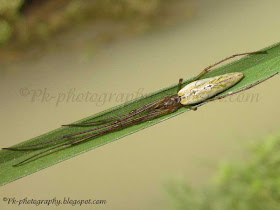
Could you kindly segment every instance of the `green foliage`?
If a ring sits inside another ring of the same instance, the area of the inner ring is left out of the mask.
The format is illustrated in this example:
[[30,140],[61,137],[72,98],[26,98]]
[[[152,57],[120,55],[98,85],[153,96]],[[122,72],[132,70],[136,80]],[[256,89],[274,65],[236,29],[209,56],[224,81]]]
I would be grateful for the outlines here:
[[2,44],[9,40],[11,35],[11,28],[7,21],[1,20],[0,21],[0,44]]
[[[53,153],[45,155],[18,167],[13,167],[13,165],[43,150],[19,151],[0,151],[0,185],[9,182],[60,162],[92,149],[106,144],[135,132],[183,113],[189,110],[188,107],[182,107],[175,112],[174,112],[149,121],[144,122],[110,133],[95,138],[74,146],[70,146],[61,150],[54,155]],[[251,55],[216,69],[204,76],[204,78],[238,71],[244,73],[244,78],[236,85],[227,90],[220,95],[226,94],[230,91],[238,90],[255,82],[268,77],[279,71],[280,63],[280,43],[265,49],[266,54],[257,54]],[[121,114],[142,106],[150,102],[158,99],[169,94],[175,94],[177,91],[177,83],[173,85],[132,101],[123,104],[97,114],[81,120],[75,123],[84,122],[90,120],[97,120],[114,115]],[[15,146],[20,146],[34,144],[42,142],[69,134],[87,129],[83,127],[63,127],[37,137],[24,142]],[[189,79],[182,84],[186,84],[191,80]],[[53,143],[47,146],[54,146]]]
[[28,4],[28,11],[23,13],[20,9],[25,0],[0,0],[0,21],[2,22],[9,23],[9,29],[8,33],[5,25],[4,29],[0,24],[0,45],[8,42],[11,35],[13,35],[13,43],[16,43],[20,45],[27,44],[32,42],[46,40],[50,38],[55,34],[68,28],[72,28],[86,21],[99,21],[105,19],[113,22],[116,20],[125,20],[123,24],[137,26],[139,22],[150,22],[150,18],[156,17],[159,12],[163,9],[163,0],[135,0],[131,1],[125,0],[104,0],[100,1],[84,0],[46,0],[39,3],[35,1]]
[[13,16],[17,15],[19,7],[21,6],[24,0],[0,0],[0,16],[3,17],[3,16],[7,18],[9,17],[13,17]]
[[162,0],[136,0],[132,1],[126,0],[105,0],[101,1],[83,0],[73,0],[66,6],[66,13],[72,17],[83,16],[95,17],[118,18],[123,18],[136,16],[141,17],[147,17],[156,14],[160,8]]
[[23,0],[0,0],[0,45],[1,45],[8,42],[12,36],[13,30],[12,20],[16,19],[16,18],[18,15],[18,10],[22,4],[23,2]]
[[169,187],[169,192],[174,204],[174,209],[179,210],[187,210],[189,209],[204,210],[262,210],[266,209],[273,210],[278,210],[280,205],[280,152],[280,131],[274,135],[269,136],[263,139],[263,141],[256,143],[252,147],[250,155],[246,161],[235,164],[229,163],[223,165],[220,169],[214,183],[209,187],[205,189],[196,191],[190,187],[187,183],[183,182],[174,184]]

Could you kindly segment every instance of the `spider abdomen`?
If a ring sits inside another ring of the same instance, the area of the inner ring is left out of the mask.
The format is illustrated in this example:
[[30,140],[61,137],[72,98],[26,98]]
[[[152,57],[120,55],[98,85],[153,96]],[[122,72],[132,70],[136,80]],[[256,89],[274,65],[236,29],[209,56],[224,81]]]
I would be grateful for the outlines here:
[[181,99],[180,103],[183,105],[187,105],[196,104],[201,102],[217,94],[222,92],[231,87],[241,80],[243,78],[243,74],[239,72],[234,72],[236,73],[230,73],[200,80],[194,81],[187,85],[178,92],[178,95]]

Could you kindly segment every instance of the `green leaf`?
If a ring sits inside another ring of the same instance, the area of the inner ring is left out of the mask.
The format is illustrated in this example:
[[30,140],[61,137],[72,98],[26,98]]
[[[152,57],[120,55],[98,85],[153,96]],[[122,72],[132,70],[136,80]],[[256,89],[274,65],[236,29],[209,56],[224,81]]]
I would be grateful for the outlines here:
[[[68,159],[77,155],[108,143],[135,132],[185,112],[190,109],[183,107],[174,112],[149,121],[140,123],[111,133],[106,134],[76,145],[61,149],[55,153],[52,152],[44,155],[17,167],[13,167],[13,165],[45,149],[28,151],[20,151],[0,150],[0,165],[1,169],[0,174],[0,185],[2,185],[15,180],[62,161]],[[242,72],[245,77],[236,85],[221,94],[224,94],[230,91],[237,90],[241,88],[279,72],[280,66],[280,43],[262,50],[267,52],[267,54],[258,54],[247,56],[238,60],[216,69],[204,75],[204,78],[223,74],[231,72]],[[177,89],[177,82],[175,84],[135,100],[123,104],[97,114],[76,122],[84,122],[90,120],[98,120],[106,117],[123,113],[131,110],[169,94],[175,94]],[[29,140],[15,146],[20,146],[38,143],[42,142],[68,134],[87,129],[88,127],[81,128],[79,127],[62,127],[50,132]],[[191,79],[184,81],[185,85]],[[50,144],[49,146],[54,146],[54,144]]]

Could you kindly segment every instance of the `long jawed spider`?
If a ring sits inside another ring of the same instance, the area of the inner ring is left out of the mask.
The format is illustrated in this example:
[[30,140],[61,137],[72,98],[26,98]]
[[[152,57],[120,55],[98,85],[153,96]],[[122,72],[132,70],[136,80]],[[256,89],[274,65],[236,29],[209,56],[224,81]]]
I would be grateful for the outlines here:
[[62,136],[58,138],[43,142],[24,146],[3,148],[6,150],[14,150],[18,151],[40,149],[38,146],[44,146],[50,143],[56,142],[64,139],[69,141],[62,143],[40,152],[12,166],[19,166],[43,154],[48,153],[56,149],[73,145],[83,142],[91,138],[117,130],[134,124],[153,119],[160,116],[174,112],[180,107],[188,105],[197,105],[193,107],[187,107],[195,111],[201,102],[208,102],[221,99],[234,94],[244,91],[253,87],[276,75],[277,73],[235,91],[229,92],[226,94],[220,96],[212,97],[218,94],[233,86],[241,80],[244,75],[239,72],[225,74],[200,80],[198,80],[215,66],[235,57],[244,55],[257,54],[262,54],[267,52],[249,52],[247,53],[235,54],[207,67],[199,74],[190,81],[186,86],[182,88],[183,79],[179,80],[177,93],[173,95],[167,95],[159,99],[144,105],[127,113],[109,117],[101,120],[87,122],[83,123],[64,125],[65,126],[95,126],[94,128]]

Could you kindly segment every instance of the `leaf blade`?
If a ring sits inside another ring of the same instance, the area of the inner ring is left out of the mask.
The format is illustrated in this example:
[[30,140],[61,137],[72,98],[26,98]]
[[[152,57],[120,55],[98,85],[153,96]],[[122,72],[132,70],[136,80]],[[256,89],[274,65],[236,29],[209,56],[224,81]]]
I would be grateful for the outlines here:
[[[106,144],[143,129],[183,113],[189,109],[182,107],[178,111],[155,119],[150,121],[137,124],[112,133],[107,134],[87,141],[87,142],[60,150],[58,153],[45,155],[19,167],[13,167],[11,166],[40,151],[12,151],[0,150],[0,165],[1,169],[0,174],[0,186],[35,172],[85,152]],[[215,69],[211,72],[207,73],[204,77],[205,78],[231,72],[241,72],[246,76],[239,83],[221,94],[224,94],[230,91],[237,90],[247,85],[270,76],[280,70],[280,42],[270,47],[266,48],[267,54],[250,55]],[[96,120],[113,115],[120,114],[146,104],[168,94],[172,94],[176,93],[177,83],[168,87],[161,89],[141,98],[128,102],[75,122],[76,123],[84,122],[88,120]],[[52,139],[67,134],[86,129],[84,128],[72,128],[62,127],[52,131],[19,144],[19,146],[37,143]],[[190,79],[184,82],[185,85]]]

